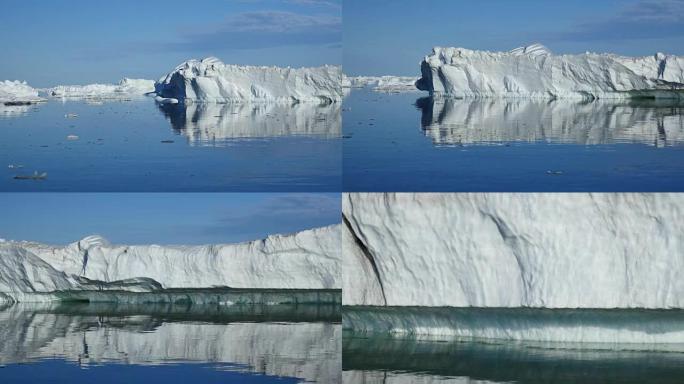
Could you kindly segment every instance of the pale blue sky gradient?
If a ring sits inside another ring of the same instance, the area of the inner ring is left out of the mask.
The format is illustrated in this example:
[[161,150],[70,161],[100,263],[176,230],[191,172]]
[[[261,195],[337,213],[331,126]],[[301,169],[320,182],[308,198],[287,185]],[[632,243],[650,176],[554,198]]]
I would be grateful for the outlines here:
[[176,194],[156,193],[144,194],[126,193],[3,193],[0,202],[0,238],[16,240],[29,240],[55,244],[67,244],[92,234],[99,234],[116,244],[209,244],[238,242],[263,238],[273,233],[290,233],[306,229],[339,223],[341,219],[341,198],[339,193],[180,193]]
[[1,43],[0,80],[24,80],[34,87],[44,87],[62,84],[84,84],[96,82],[116,82],[125,77],[157,79],[187,59],[217,56],[226,63],[299,67],[341,63],[341,0],[127,0],[105,1],[81,0],[4,0],[0,12],[0,33],[3,37]]
[[561,1],[541,0],[430,0],[422,1],[400,0],[345,0],[343,11],[344,71],[351,75],[420,75],[419,63],[431,50],[433,46],[452,46],[486,50],[505,51],[521,46],[537,42],[544,44],[555,53],[610,52],[626,55],[651,55],[659,51],[684,55],[684,0],[565,0]]

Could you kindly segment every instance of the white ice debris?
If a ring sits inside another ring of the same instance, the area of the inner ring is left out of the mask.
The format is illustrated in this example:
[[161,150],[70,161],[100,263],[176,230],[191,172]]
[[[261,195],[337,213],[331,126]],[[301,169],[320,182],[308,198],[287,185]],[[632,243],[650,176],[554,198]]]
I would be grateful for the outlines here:
[[684,308],[684,220],[684,196],[676,194],[346,194],[343,199],[345,230],[343,237],[343,302],[347,305],[520,307],[573,308]]
[[0,244],[0,301],[33,301],[50,300],[50,295],[35,295],[60,290],[74,290],[83,289],[83,278],[107,283],[138,278],[144,278],[156,281],[164,288],[204,288],[216,286],[226,286],[234,288],[284,288],[323,289],[340,287],[340,228],[336,225],[299,232],[291,235],[272,235],[263,240],[234,244],[200,246],[112,245],[100,237],[92,236],[66,246],[54,246],[31,242],[8,241]]
[[633,97],[682,98],[684,90],[684,57],[659,53],[652,56],[640,57],[627,57],[610,54],[587,53],[574,55],[554,55],[540,43],[506,52],[492,52],[450,47],[435,47],[430,55],[426,56],[421,64],[422,77],[416,84],[419,89],[430,92],[434,97],[521,97],[544,98],[628,98]]
[[359,88],[372,87],[373,91],[387,93],[396,93],[420,91],[415,87],[415,82],[419,79],[418,77],[396,76],[365,76],[347,77],[345,74],[342,81],[343,87],[348,88]]
[[213,56],[200,60],[190,60],[181,64],[156,83],[156,93],[163,98],[173,98],[185,103],[200,102],[232,103],[251,102],[282,102],[286,103],[307,102],[336,102],[342,100],[341,71],[339,66],[325,66],[313,68],[287,68],[256,66],[242,66],[225,64]]
[[99,84],[77,85],[62,85],[45,89],[46,94],[51,97],[73,98],[94,99],[112,99],[127,98],[135,96],[139,96],[155,91],[153,80],[137,79],[124,78],[117,84]]
[[30,104],[35,102],[44,101],[44,99],[39,96],[39,91],[30,86],[26,82],[18,81],[12,81],[6,80],[4,81],[0,81],[0,104],[7,105],[11,105]]

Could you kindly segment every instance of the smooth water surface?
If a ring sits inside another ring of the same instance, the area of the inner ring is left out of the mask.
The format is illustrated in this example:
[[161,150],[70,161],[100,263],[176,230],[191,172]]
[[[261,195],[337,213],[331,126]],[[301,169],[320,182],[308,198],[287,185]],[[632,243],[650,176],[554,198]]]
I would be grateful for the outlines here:
[[224,306],[208,305],[175,305],[153,304],[140,305],[79,303],[39,304],[26,303],[0,307],[0,381],[5,383],[61,382],[80,383],[104,382],[149,383],[199,382],[292,383],[307,382],[340,383],[341,349],[341,331],[339,306],[321,305],[269,306],[247,305]]
[[431,100],[421,93],[383,94],[363,89],[352,91],[345,100],[343,111],[343,181],[345,191],[677,191],[684,190],[684,104],[648,101],[608,102],[555,101],[507,100]]
[[[0,108],[0,190],[7,191],[325,191],[340,191],[342,141],[340,137],[340,105],[228,105],[222,104],[200,105],[157,105],[150,97],[127,101],[88,102],[75,100],[65,101],[52,100],[37,105]],[[35,172],[48,174],[44,180],[17,180],[14,176],[29,176]]]
[[481,382],[530,384],[535,383],[614,383],[619,384],[636,383],[680,383],[684,373],[684,354],[676,352],[653,352],[647,351],[574,349],[561,344],[549,345],[542,347],[514,342],[439,341],[394,338],[386,336],[368,336],[345,331],[343,338],[343,377],[346,384],[361,383],[463,383]]

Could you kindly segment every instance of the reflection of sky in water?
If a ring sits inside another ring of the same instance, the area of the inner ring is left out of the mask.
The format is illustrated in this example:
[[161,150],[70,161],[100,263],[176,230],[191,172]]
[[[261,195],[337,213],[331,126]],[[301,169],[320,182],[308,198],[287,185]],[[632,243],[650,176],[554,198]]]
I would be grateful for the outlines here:
[[567,348],[561,344],[541,346],[514,342],[485,342],[463,341],[441,342],[426,340],[389,338],[354,334],[345,332],[343,339],[343,377],[346,384],[359,383],[471,383],[475,382],[520,383],[679,383],[684,372],[684,354],[667,352],[591,350]]
[[[232,106],[224,105],[171,107],[171,112],[160,112],[159,107],[149,98],[130,101],[107,101],[100,103],[51,100],[45,103],[0,113],[0,190],[17,191],[240,191],[339,191],[341,182],[341,150],[339,105],[325,106],[306,105],[284,106]],[[14,176],[34,173],[48,173],[47,180],[13,180]]]
[[684,134],[684,120],[681,106],[643,102],[621,103],[598,102],[589,104],[558,100],[547,102],[523,100],[456,100],[434,104],[418,99],[416,94],[382,94],[363,89],[353,91],[344,100],[342,121],[344,134],[343,161],[344,190],[371,192],[389,191],[478,192],[629,191],[678,191],[684,188]]
[[620,143],[638,143],[656,146],[677,145],[684,143],[684,103],[680,101],[626,101],[620,102],[606,101],[584,102],[565,100],[546,101],[542,100],[503,99],[463,99],[433,100],[425,97],[417,102],[422,111],[421,124],[426,136],[430,137],[436,145],[464,145],[481,143],[526,142],[564,143],[586,145]]
[[336,316],[339,320],[339,307],[324,306],[274,307],[247,306],[243,307],[175,306],[164,305],[150,306],[90,304],[67,304],[55,305],[18,304],[0,309],[0,332],[3,342],[0,348],[0,365],[10,366],[22,363],[41,363],[48,359],[56,359],[83,367],[117,364],[144,366],[202,364],[211,369],[271,376],[296,378],[325,383],[339,382],[341,324],[331,322]]

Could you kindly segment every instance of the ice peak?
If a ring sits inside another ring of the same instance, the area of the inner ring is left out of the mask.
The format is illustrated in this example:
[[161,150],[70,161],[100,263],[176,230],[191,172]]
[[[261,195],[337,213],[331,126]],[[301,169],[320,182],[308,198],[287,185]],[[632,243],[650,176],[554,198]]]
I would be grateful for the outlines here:
[[85,237],[78,242],[78,246],[82,249],[88,249],[92,247],[99,246],[106,246],[110,245],[109,241],[103,237],[99,235],[91,235]]
[[551,55],[552,53],[550,49],[543,45],[539,43],[533,43],[533,44],[526,46],[516,48],[508,52],[515,55],[529,55],[534,57],[538,56],[547,55]]

